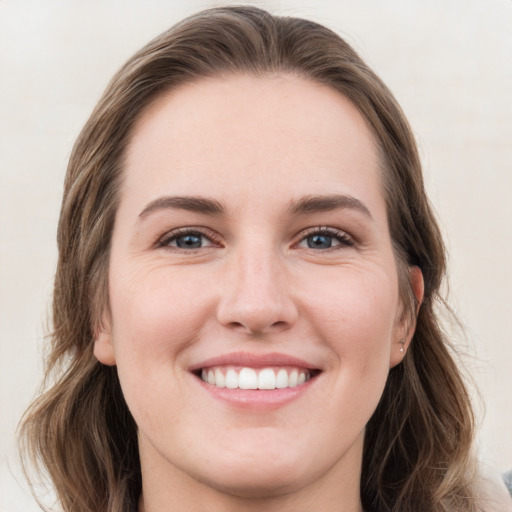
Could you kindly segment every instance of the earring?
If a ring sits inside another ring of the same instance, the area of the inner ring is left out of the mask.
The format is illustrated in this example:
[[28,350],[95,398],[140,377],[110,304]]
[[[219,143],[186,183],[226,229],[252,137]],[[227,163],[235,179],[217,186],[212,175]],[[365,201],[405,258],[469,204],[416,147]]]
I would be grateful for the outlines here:
[[402,339],[402,341],[401,339],[399,343],[403,346],[400,348],[400,352],[403,353],[404,351],[405,339]]

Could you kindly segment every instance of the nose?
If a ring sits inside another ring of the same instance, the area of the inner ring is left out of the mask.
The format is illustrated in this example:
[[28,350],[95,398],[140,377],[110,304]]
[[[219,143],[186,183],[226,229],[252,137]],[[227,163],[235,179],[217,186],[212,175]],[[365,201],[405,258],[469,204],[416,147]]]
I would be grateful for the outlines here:
[[218,306],[217,313],[218,320],[222,325],[251,334],[270,334],[288,330],[296,321],[298,317],[297,305],[292,296],[292,292],[290,278],[284,264],[276,254],[255,250],[233,255],[232,261],[226,263],[226,271],[222,278],[222,284],[220,288],[221,296]]

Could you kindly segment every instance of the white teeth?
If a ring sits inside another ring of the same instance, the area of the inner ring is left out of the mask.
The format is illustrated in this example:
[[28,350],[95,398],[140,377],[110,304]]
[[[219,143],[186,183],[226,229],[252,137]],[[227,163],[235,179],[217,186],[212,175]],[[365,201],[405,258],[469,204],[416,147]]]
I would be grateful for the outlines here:
[[217,387],[232,389],[254,389],[268,390],[290,388],[298,386],[303,384],[311,378],[311,372],[307,370],[294,368],[265,368],[258,370],[247,367],[236,369],[232,367],[214,367],[216,368],[202,369],[201,376],[202,380]]
[[255,370],[251,368],[242,368],[239,374],[239,389],[258,389],[258,376]]
[[226,374],[225,384],[226,388],[234,389],[239,387],[239,382],[238,373],[233,369],[229,369]]
[[225,377],[224,375],[218,367],[216,370],[215,368],[215,380],[214,384],[218,387],[225,387],[226,385],[225,381]]
[[276,388],[280,389],[285,388],[289,386],[289,379],[287,371],[284,369],[280,369],[277,374],[276,379]]
[[271,368],[267,368],[260,371],[258,377],[258,389],[276,389],[276,376],[274,372]]

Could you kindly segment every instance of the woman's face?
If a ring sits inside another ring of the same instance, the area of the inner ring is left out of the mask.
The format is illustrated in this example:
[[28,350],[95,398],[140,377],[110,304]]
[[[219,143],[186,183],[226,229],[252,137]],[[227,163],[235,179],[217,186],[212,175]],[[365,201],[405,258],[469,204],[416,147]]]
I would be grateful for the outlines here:
[[388,227],[377,153],[372,133],[355,107],[339,93],[324,86],[286,75],[260,78],[241,76],[204,80],[175,90],[158,99],[138,121],[129,147],[113,237],[109,273],[110,309],[95,343],[95,354],[104,364],[116,364],[126,401],[138,426],[143,475],[152,474],[245,496],[293,491],[359,474],[365,426],[377,405],[389,371],[403,356],[401,341],[407,336],[399,297],[397,273]]

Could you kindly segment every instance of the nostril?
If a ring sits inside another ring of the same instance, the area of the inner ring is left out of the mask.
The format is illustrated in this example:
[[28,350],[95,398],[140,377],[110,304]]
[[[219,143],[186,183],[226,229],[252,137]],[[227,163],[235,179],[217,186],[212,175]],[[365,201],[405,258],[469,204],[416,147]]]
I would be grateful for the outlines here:
[[246,322],[245,324],[241,322],[231,322],[227,325],[235,330],[240,331],[247,332],[253,335],[263,335],[283,331],[289,328],[290,324],[285,321],[278,321],[273,323],[255,322]]
[[275,322],[272,326],[273,327],[279,328],[283,328],[287,326],[287,323],[283,321],[277,321],[279,322]]

